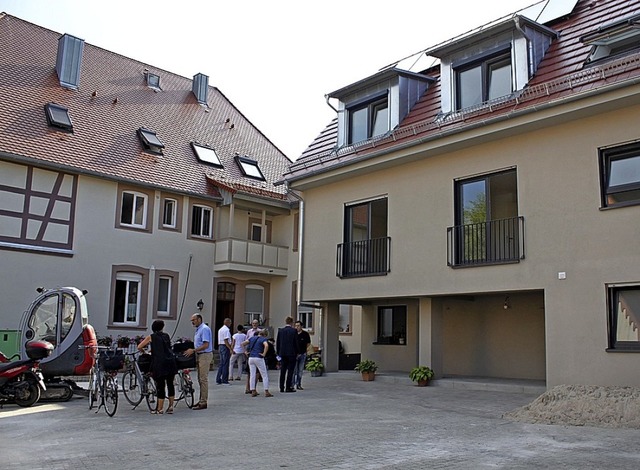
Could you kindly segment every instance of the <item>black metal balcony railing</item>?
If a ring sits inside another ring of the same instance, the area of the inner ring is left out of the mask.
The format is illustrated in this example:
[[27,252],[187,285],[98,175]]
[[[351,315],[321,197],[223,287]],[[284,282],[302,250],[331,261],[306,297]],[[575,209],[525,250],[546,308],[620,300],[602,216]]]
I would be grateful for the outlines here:
[[524,259],[524,217],[516,217],[496,220],[480,223],[454,226],[447,229],[447,265],[452,266],[470,266],[488,264],[511,263]]
[[337,262],[336,275],[341,278],[362,276],[383,275],[390,271],[389,252],[390,254],[390,237],[384,237],[382,238],[372,239],[338,244],[337,250]]

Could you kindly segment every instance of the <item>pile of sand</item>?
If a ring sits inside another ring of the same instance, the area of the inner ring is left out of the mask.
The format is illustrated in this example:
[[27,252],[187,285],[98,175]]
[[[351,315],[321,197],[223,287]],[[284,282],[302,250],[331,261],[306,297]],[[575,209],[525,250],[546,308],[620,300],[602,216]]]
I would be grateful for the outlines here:
[[514,421],[543,424],[607,427],[612,428],[635,428],[640,429],[640,388],[628,387],[588,386],[576,385],[559,385],[541,395],[530,404],[505,414],[504,418]]

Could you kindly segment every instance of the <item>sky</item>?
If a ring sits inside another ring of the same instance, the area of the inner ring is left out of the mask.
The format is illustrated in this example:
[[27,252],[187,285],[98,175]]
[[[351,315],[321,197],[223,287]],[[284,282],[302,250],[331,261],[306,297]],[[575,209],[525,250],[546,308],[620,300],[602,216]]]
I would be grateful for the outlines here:
[[209,84],[216,87],[268,138],[292,160],[296,159],[335,116],[335,111],[326,104],[325,95],[371,75],[387,65],[535,3],[540,0],[421,0],[248,0],[236,1],[194,0],[149,2],[136,0],[0,0],[0,10],[53,31],[78,37],[88,43],[188,78],[200,72],[209,76]]

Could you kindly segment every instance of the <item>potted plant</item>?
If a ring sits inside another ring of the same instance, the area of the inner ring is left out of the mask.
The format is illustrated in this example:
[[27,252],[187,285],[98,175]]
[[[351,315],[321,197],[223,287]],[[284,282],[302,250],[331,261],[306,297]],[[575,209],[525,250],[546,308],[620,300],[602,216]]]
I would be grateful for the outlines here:
[[375,378],[375,373],[378,367],[374,360],[362,360],[356,365],[355,370],[361,373],[363,381],[373,381]]
[[120,348],[128,348],[131,342],[130,338],[126,336],[118,336],[117,339],[117,347]]
[[305,367],[311,374],[312,377],[322,376],[324,368],[323,362],[322,364],[320,357],[312,357],[307,363]]
[[410,371],[409,376],[411,380],[418,383],[418,386],[427,386],[429,381],[433,378],[434,374],[433,370],[426,366],[417,366]]

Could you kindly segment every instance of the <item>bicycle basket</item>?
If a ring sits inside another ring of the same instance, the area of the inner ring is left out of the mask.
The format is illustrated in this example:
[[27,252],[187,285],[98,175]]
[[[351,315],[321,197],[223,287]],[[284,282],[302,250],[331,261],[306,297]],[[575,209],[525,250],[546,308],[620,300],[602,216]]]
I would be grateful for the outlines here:
[[121,351],[100,351],[99,361],[100,367],[104,370],[118,370],[122,368],[124,363],[124,353]]
[[150,371],[151,369],[152,358],[151,354],[140,354],[138,357],[138,365],[140,369],[141,372],[146,373]]
[[194,354],[188,357],[183,355],[181,352],[176,355],[176,362],[178,369],[192,369],[196,368],[196,355]]

